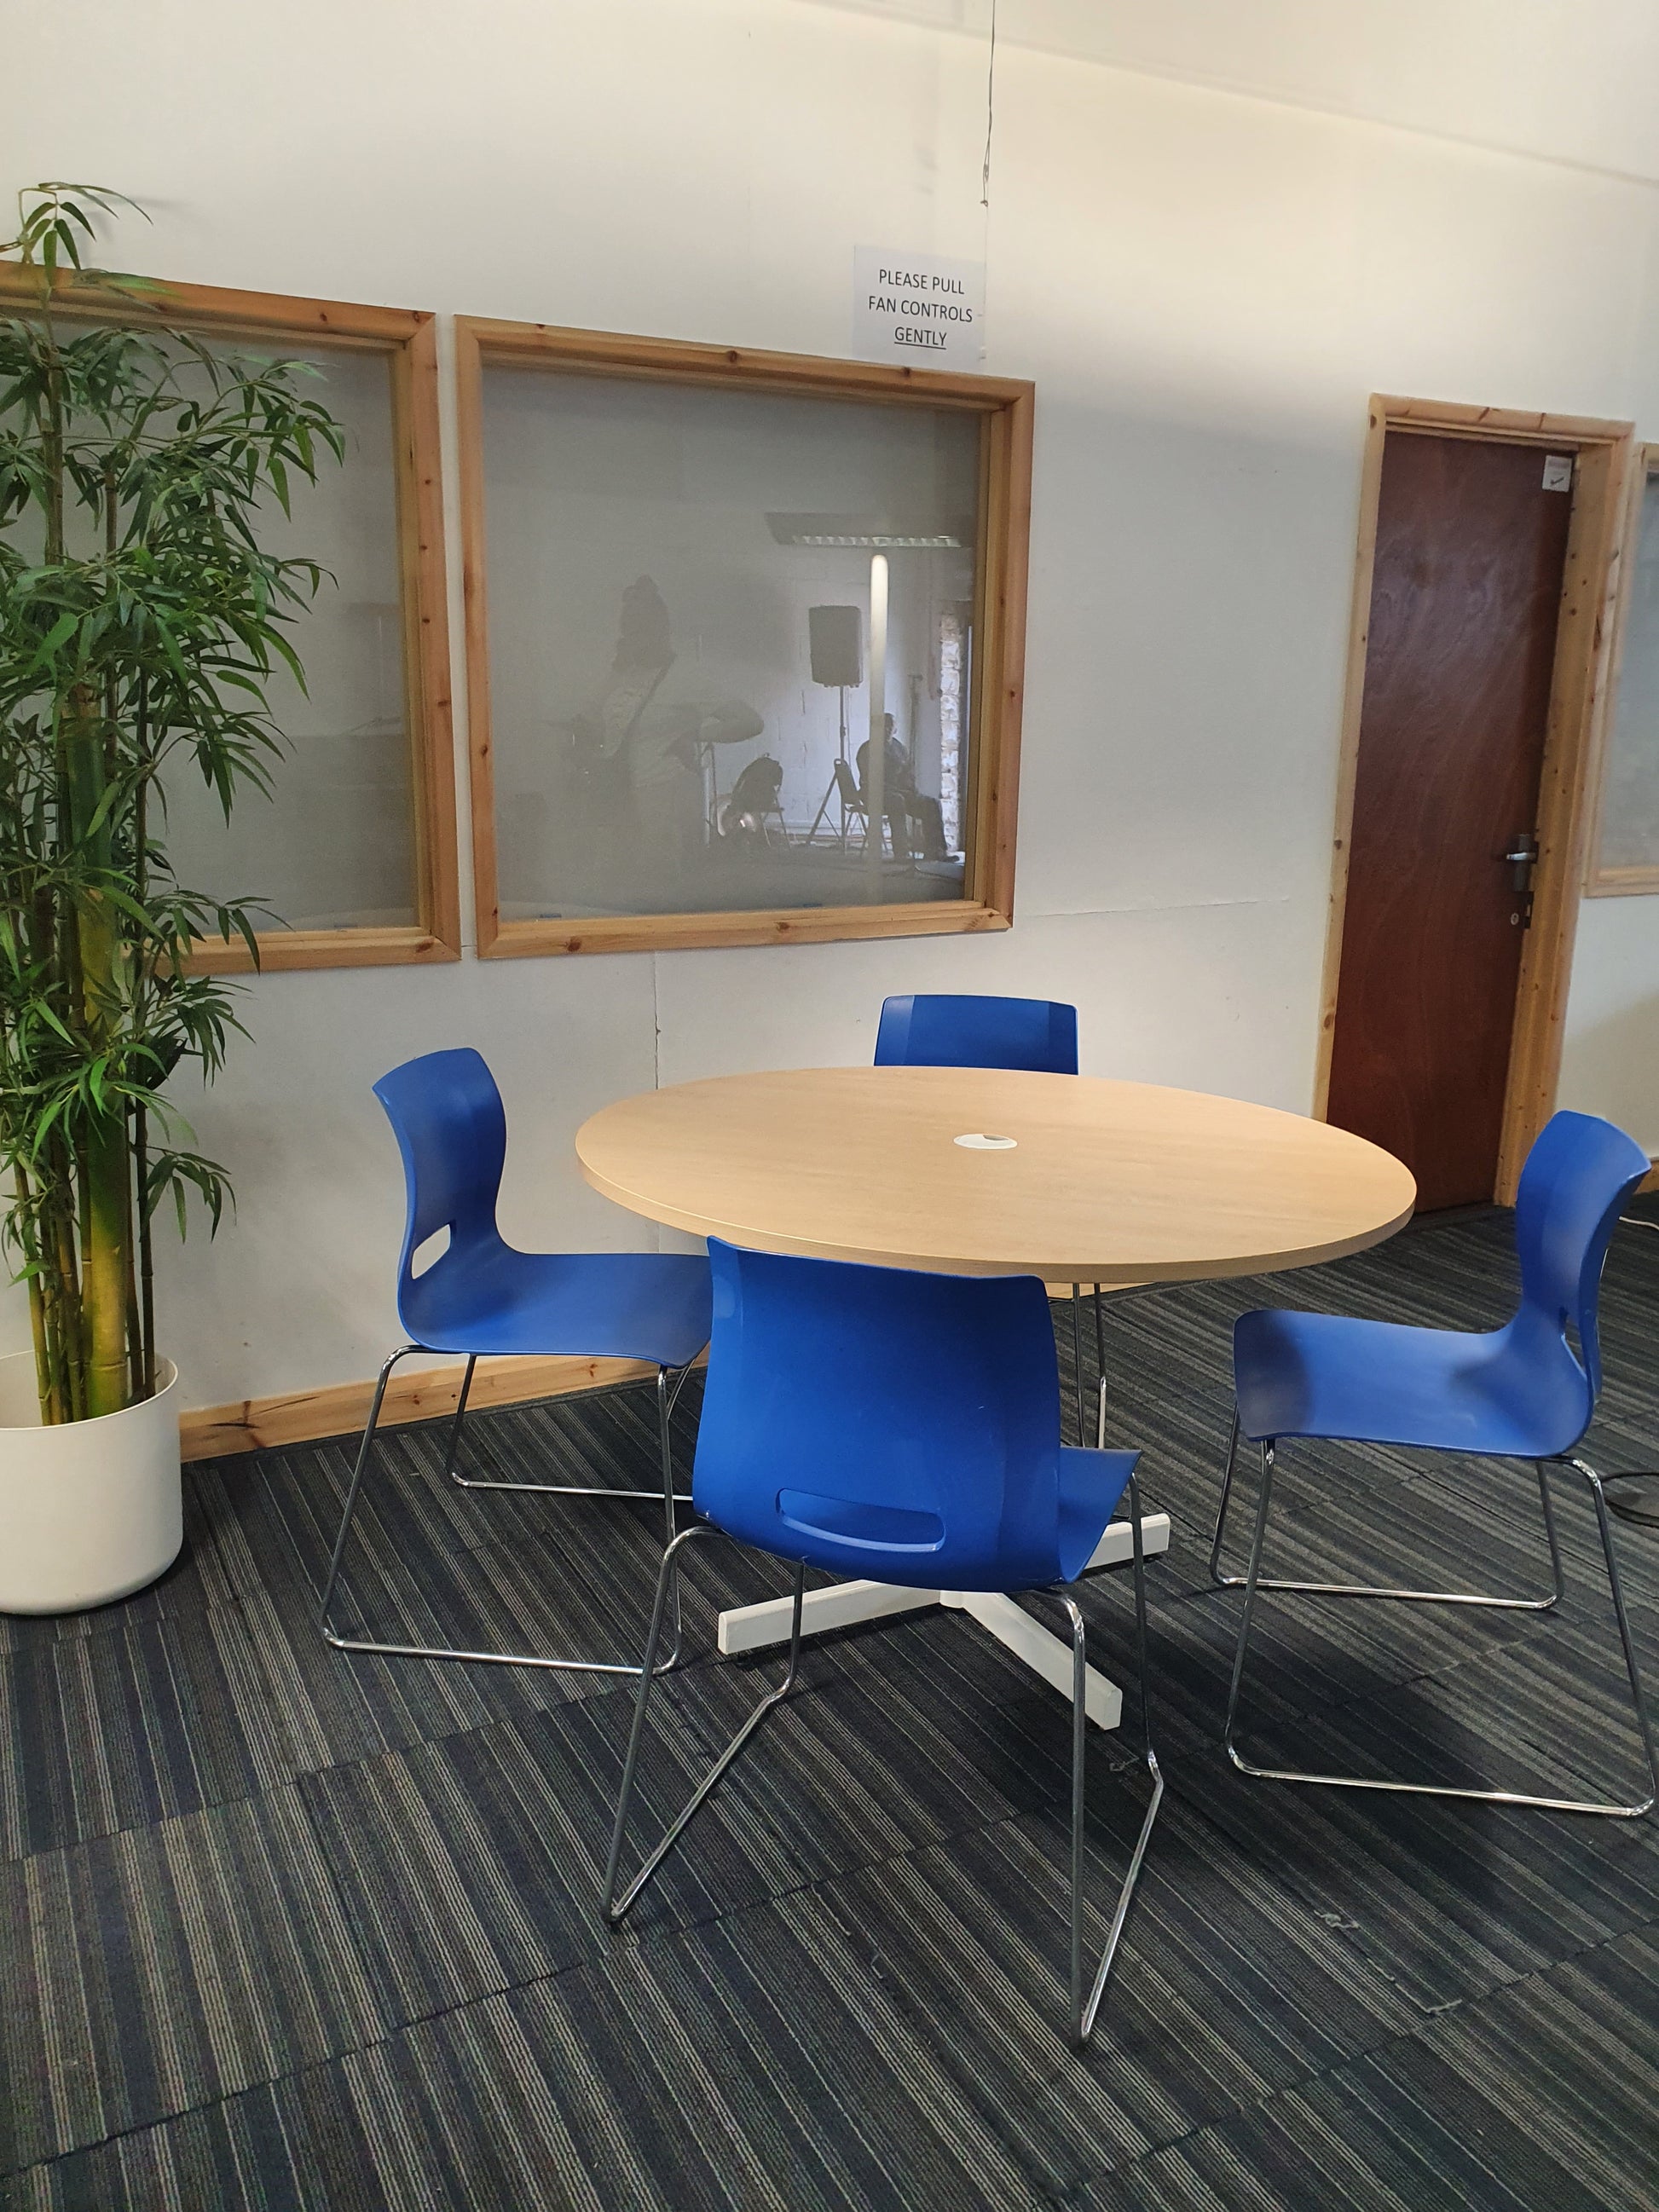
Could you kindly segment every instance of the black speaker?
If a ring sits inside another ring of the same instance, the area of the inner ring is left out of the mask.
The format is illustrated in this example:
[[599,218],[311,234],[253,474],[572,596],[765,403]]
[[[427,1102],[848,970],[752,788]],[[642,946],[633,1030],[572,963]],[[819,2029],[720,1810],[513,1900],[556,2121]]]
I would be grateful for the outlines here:
[[811,673],[813,682],[828,687],[857,687],[862,681],[861,656],[861,611],[858,607],[829,605],[809,608]]

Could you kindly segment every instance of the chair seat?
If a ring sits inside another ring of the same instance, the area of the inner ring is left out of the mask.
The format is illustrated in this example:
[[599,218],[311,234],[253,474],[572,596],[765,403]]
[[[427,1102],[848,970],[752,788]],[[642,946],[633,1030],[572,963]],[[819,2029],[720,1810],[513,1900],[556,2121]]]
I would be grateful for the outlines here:
[[1470,1334],[1283,1310],[1264,1310],[1244,1314],[1235,1325],[1235,1380],[1242,1434],[1253,1441],[1302,1436],[1420,1447],[1477,1455],[1544,1458],[1571,1447],[1589,1419],[1589,1384],[1562,1344],[1534,1341],[1515,1323],[1491,1333]]
[[526,1254],[501,1243],[493,1249],[441,1259],[405,1289],[399,1310],[404,1326],[422,1349],[456,1355],[618,1357],[676,1368],[690,1364],[708,1343],[711,1328],[711,1288],[708,1261],[701,1256],[624,1253],[575,1255]]

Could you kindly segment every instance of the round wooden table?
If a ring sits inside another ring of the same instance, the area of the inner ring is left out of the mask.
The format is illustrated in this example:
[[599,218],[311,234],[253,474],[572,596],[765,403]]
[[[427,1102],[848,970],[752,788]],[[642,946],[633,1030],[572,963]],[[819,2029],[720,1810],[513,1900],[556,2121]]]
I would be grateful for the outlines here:
[[[1402,1164],[1364,1140],[1322,1122],[1243,1102],[1161,1086],[1028,1072],[927,1067],[848,1067],[720,1077],[623,1099],[592,1115],[577,1133],[576,1151],[588,1182],[622,1206],[664,1224],[755,1249],[943,1272],[1038,1274],[1052,1285],[1117,1285],[1244,1275],[1306,1265],[1361,1250],[1386,1238],[1411,1217],[1416,1186]],[[808,1592],[803,1628],[812,1633],[935,1602],[965,1610],[1057,1688],[1070,1690],[1071,1651],[1008,1597],[848,1583]],[[720,1616],[720,1650],[732,1654],[787,1638],[791,1601],[781,1598]],[[1091,1669],[1087,1711],[1099,1726],[1115,1726],[1121,1704],[1116,1687]],[[1090,1565],[1120,1565],[1132,1555],[1129,1524],[1112,1522]],[[1146,1551],[1168,1548],[1168,1516],[1143,1516]]]
[[1416,1189],[1405,1166],[1371,1144],[1325,1123],[1244,1102],[1154,1085],[1027,1072],[927,1067],[848,1067],[720,1077],[629,1097],[600,1110],[579,1129],[575,1147],[587,1181],[623,1206],[665,1224],[757,1249],[945,1272],[1039,1274],[1051,1283],[1125,1284],[1231,1276],[1304,1265],[1357,1251],[1387,1237],[1410,1217]]

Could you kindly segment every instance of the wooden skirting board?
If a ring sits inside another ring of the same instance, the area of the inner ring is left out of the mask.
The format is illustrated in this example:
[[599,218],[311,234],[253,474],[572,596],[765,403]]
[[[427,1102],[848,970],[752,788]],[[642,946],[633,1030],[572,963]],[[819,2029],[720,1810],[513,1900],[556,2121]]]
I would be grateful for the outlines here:
[[[181,1449],[186,1462],[361,1433],[367,1420],[374,1388],[373,1378],[187,1411],[180,1415]],[[617,1358],[520,1357],[480,1361],[469,1400],[469,1407],[501,1407],[654,1379],[652,1364]],[[452,1413],[456,1406],[464,1366],[393,1370],[380,1416],[383,1425],[398,1425]],[[1048,1285],[1050,1297],[1070,1303],[1071,1284]]]
[[[180,1418],[181,1448],[186,1461],[303,1443],[360,1432],[367,1422],[374,1386],[371,1379],[184,1412]],[[651,1364],[614,1358],[522,1357],[480,1361],[470,1395],[469,1407],[498,1407],[653,1379],[656,1370]],[[456,1364],[434,1369],[396,1370],[389,1381],[381,1414],[382,1424],[406,1424],[454,1412],[465,1368]]]

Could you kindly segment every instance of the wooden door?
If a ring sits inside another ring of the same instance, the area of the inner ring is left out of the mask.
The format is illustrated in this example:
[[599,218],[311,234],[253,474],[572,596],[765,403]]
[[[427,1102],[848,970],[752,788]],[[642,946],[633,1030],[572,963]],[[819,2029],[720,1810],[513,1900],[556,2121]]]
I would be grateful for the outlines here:
[[1494,1190],[1528,901],[1504,854],[1534,832],[1572,493],[1553,486],[1566,472],[1538,447],[1391,430],[1384,447],[1327,1118],[1384,1146],[1413,1169],[1423,1211],[1490,1199]]

